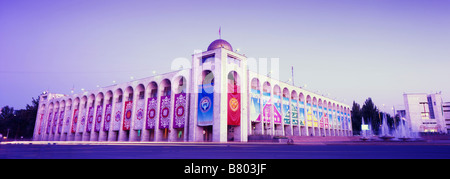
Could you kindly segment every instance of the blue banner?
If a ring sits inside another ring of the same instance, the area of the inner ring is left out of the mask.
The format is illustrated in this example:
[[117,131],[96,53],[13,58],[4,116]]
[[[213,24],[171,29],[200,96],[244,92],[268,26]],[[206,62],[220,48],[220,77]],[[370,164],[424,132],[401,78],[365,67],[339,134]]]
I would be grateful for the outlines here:
[[283,97],[283,113],[284,117],[283,119],[285,124],[290,124],[290,117],[289,102],[289,98]]
[[213,125],[213,93],[213,86],[210,84],[204,84],[199,86],[198,109],[198,115],[197,119],[198,119],[197,125],[200,126],[209,126]]
[[260,121],[260,118],[257,117],[261,114],[260,103],[260,90],[252,89],[251,90],[251,95],[250,113],[250,117],[251,121]]

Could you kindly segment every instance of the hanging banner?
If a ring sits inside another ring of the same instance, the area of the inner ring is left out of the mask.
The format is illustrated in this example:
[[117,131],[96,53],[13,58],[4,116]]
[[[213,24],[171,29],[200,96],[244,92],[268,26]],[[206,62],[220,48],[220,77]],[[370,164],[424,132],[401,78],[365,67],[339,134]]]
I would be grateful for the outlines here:
[[77,130],[78,133],[82,133],[83,132],[85,128],[86,118],[86,109],[84,108],[80,110],[80,115],[81,115],[79,128]]
[[261,110],[260,105],[261,107],[260,100],[261,102],[260,95],[260,90],[252,89],[251,88],[250,99],[251,102],[250,107],[250,118],[252,122],[259,122],[261,121],[259,117],[260,113],[261,115]]
[[58,134],[61,134],[64,120],[64,110],[62,110],[59,115],[58,128]]
[[328,113],[329,127],[330,129],[333,128],[333,123],[332,112],[331,108],[329,108]]
[[43,126],[44,118],[45,110],[44,110],[39,114],[39,118],[38,125],[39,125],[38,130],[38,134],[41,134],[42,126]]
[[146,129],[155,129],[157,109],[157,97],[151,97],[153,98],[148,98],[147,108],[146,123]]
[[94,107],[89,107],[88,112],[87,123],[86,132],[91,132],[94,120]]
[[300,101],[299,104],[300,105],[299,110],[299,125],[301,126],[305,126],[305,113],[304,102],[302,101]]
[[329,127],[328,116],[328,112],[327,114],[328,110],[325,106],[324,109],[323,114],[324,112],[323,116],[324,122],[324,127],[328,129]]
[[51,109],[48,116],[47,120],[47,124],[45,130],[46,128],[46,134],[49,134],[50,130],[51,122],[53,115],[53,109]]
[[298,107],[297,100],[293,99],[291,99],[291,108],[292,120],[292,124],[295,125],[299,125],[298,116]]
[[126,131],[130,130],[132,116],[132,112],[133,102],[131,101],[126,101],[125,103],[125,107],[124,112],[125,110],[124,117],[122,126],[122,130]]
[[306,112],[307,118],[307,122],[309,127],[312,127],[313,125],[313,116],[311,104],[307,103],[307,109],[306,107],[307,112],[306,110],[307,114]]
[[291,122],[290,116],[290,112],[289,108],[290,110],[289,103],[289,98],[285,97],[283,97],[283,103],[282,107],[283,105],[282,111],[283,109],[283,113],[282,113],[284,117],[283,118],[284,124],[290,124]]
[[76,132],[76,130],[78,119],[78,109],[74,109],[73,115],[73,119],[71,128],[71,132],[74,133]]
[[180,93],[175,95],[173,118],[173,128],[184,128],[186,117],[187,102],[186,101],[186,94],[183,92]]
[[[281,97],[279,95],[275,95],[273,96],[274,100],[274,123],[277,124],[281,124],[282,120],[281,113]],[[279,116],[276,114],[280,114]]]
[[53,135],[54,134],[56,133],[57,123],[59,115],[58,114],[58,110],[57,110],[54,115],[52,123],[52,131],[51,129]]
[[261,114],[258,117],[257,121],[261,121],[261,120],[261,118],[263,119],[262,121],[270,123],[271,122],[270,118],[271,114],[271,109],[273,105],[271,104],[270,93],[266,92],[263,92],[262,100],[263,106],[263,110]]
[[101,123],[102,119],[102,115],[103,107],[102,105],[98,105],[96,109],[96,113],[95,122],[94,130],[95,132],[99,132],[100,130]]
[[159,129],[162,129],[169,128],[170,118],[170,100],[170,95],[166,95],[168,96],[161,96],[160,106],[161,108],[160,114]]
[[122,114],[122,111],[123,107],[122,102],[120,102],[115,104],[115,108],[114,119],[112,125],[112,130],[115,131],[119,131],[120,129],[120,122]]
[[136,116],[134,121],[133,119],[133,126],[134,130],[141,130],[143,129],[143,125],[145,113],[144,110],[145,104],[145,100],[143,99],[139,99],[137,102],[136,108],[135,111]]
[[313,105],[313,110],[312,108],[313,113],[313,117],[312,115],[313,119],[313,123],[314,127],[319,127],[318,122],[318,116],[317,109],[317,105]]
[[213,106],[214,102],[213,93],[213,86],[210,84],[204,84],[199,86],[198,109],[197,113],[198,113],[197,121],[197,125],[200,126],[209,126],[213,124]]
[[68,110],[66,116],[65,114],[66,118],[64,122],[64,126],[63,133],[65,134],[69,132],[70,128],[69,129],[72,115],[72,110]]
[[112,104],[107,104],[105,108],[105,121],[103,127],[103,131],[109,131],[111,125],[112,115]]
[[320,106],[318,107],[319,119],[318,117],[319,121],[319,124],[320,128],[324,128],[324,121],[323,114],[323,110],[322,106]]
[[234,85],[230,83],[228,83],[228,102],[227,119],[228,125],[240,126],[241,114],[241,105],[240,89],[239,85],[236,84]]

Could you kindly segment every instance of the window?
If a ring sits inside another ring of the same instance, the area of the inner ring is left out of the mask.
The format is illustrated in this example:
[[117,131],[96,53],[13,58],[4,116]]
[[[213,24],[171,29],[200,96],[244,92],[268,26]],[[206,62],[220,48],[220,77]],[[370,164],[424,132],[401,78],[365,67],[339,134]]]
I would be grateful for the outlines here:
[[215,60],[215,56],[213,55],[211,56],[206,56],[202,58],[202,64],[205,63],[212,63],[213,64]]
[[429,110],[430,116],[431,119],[435,119],[433,107],[432,102],[431,96],[428,96],[427,98]]

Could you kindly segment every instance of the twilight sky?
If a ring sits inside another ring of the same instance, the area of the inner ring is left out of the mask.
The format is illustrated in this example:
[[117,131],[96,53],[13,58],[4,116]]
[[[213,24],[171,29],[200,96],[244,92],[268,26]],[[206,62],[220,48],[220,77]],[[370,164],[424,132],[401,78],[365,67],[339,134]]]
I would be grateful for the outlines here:
[[253,0],[200,1],[98,0],[72,0],[68,1],[52,0],[0,0],[0,107],[9,105],[21,110],[44,90],[56,93],[69,94],[73,86],[75,93],[81,93],[82,88],[88,90],[110,85],[114,80],[118,83],[151,76],[153,71],[159,74],[171,71],[170,67],[172,59],[181,58],[191,59],[191,54],[197,49],[205,51],[210,42],[218,38],[218,30],[221,25],[223,39],[248,57],[257,58],[280,58],[280,79],[285,82],[291,77],[290,68],[294,65],[296,86],[306,85],[306,89],[324,94],[350,105],[353,100],[362,104],[367,97],[372,97],[377,106],[390,112],[392,105],[403,105],[403,93],[432,93],[442,91],[444,101],[450,101],[450,1],[425,0],[351,0],[269,1]]

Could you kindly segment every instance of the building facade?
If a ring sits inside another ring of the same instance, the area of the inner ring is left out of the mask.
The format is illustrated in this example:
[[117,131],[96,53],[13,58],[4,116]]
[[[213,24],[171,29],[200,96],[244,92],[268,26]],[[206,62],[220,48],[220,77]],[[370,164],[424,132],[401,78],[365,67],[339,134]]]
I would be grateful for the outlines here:
[[250,135],[292,136],[348,136],[352,134],[349,106],[326,97],[249,70],[247,56],[234,52],[230,44],[224,40],[218,39],[211,43],[206,51],[199,53],[193,54],[191,69],[185,69],[88,91],[81,94],[74,94],[70,95],[47,93],[40,96],[39,106],[34,133],[34,140],[62,141],[166,141],[170,142],[183,141],[208,141],[221,142],[234,141],[247,142]]
[[406,113],[406,119],[411,128],[413,132],[422,132],[443,133],[447,133],[447,127],[444,118],[442,97],[440,93],[431,94],[419,93],[413,93],[409,94],[404,94],[404,101]]
[[447,133],[450,133],[450,102],[444,102],[443,107],[444,118],[447,130]]

